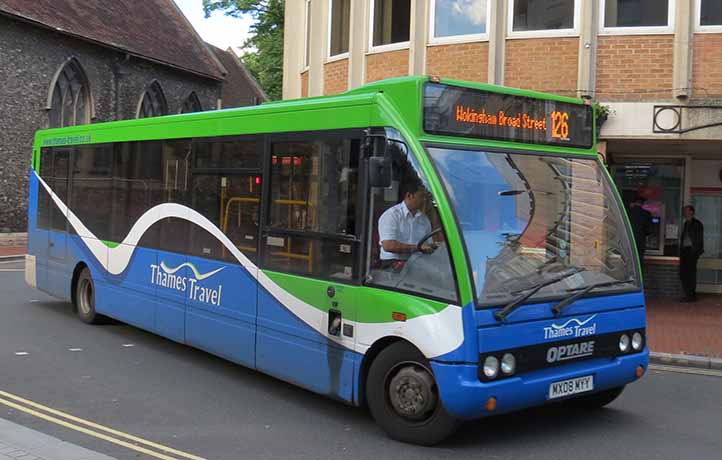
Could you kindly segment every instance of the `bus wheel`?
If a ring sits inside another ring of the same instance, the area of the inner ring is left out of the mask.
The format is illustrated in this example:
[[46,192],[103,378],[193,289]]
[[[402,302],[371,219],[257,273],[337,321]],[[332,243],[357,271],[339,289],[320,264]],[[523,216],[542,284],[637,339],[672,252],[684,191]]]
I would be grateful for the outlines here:
[[84,267],[77,279],[75,290],[75,300],[78,317],[84,322],[88,324],[96,324],[100,323],[101,317],[95,310],[95,292],[93,280],[88,269]]
[[609,404],[619,397],[624,390],[625,386],[614,388],[597,393],[568,400],[566,403],[568,406],[580,409],[592,410],[601,408]]
[[439,443],[453,433],[460,423],[448,414],[442,404],[434,378],[427,361],[419,351],[407,342],[396,342],[381,352],[372,363],[368,375],[366,388],[368,405],[375,420],[390,437],[399,441],[423,445],[433,445]]

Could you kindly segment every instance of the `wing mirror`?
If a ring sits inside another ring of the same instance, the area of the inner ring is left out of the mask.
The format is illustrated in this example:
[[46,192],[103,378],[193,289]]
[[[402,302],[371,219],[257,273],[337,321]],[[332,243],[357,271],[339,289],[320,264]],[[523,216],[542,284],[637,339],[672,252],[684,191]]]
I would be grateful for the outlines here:
[[393,163],[389,154],[388,145],[389,141],[385,135],[367,135],[365,142],[365,149],[368,160],[368,177],[370,187],[386,188],[392,186],[392,168]]
[[386,188],[392,186],[392,162],[390,157],[384,156],[371,156],[368,163],[369,169],[369,185],[372,187]]

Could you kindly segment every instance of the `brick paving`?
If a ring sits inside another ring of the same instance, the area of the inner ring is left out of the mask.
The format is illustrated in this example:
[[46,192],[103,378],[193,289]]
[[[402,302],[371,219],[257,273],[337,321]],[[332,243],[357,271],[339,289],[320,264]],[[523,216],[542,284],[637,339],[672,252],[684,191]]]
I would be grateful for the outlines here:
[[24,255],[27,251],[25,246],[0,246],[0,257],[17,256]]
[[650,349],[656,352],[705,356],[718,358],[722,357],[722,295],[698,294],[698,301],[694,303],[681,303],[675,298],[657,298],[651,297],[647,299],[647,331]]

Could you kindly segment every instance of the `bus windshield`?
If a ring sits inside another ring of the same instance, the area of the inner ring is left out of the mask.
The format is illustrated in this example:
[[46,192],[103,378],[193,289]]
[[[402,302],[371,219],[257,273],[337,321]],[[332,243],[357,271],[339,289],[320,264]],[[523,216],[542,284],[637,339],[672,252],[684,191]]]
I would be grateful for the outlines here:
[[623,214],[614,195],[614,190],[598,161],[584,158],[452,148],[428,147],[428,151],[439,171],[458,220],[471,267],[478,305],[500,305],[550,280],[561,279],[544,286],[529,297],[533,300],[566,296],[592,285],[608,283],[595,289],[594,293],[623,289],[639,289],[637,264]]

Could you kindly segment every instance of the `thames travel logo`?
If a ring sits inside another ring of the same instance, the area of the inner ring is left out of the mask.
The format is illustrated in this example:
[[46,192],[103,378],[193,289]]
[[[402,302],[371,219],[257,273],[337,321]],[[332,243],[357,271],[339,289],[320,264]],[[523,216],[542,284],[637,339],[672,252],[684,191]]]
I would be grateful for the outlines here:
[[[199,282],[211,277],[221,271],[224,267],[202,274],[198,270],[193,264],[186,262],[174,268],[168,267],[162,260],[160,265],[151,264],[151,284],[186,293],[189,300],[201,302],[216,306],[220,306],[223,285],[219,284],[216,288],[212,288],[201,286]],[[191,271],[194,277],[187,277],[177,274],[183,267],[188,267]]]
[[589,324],[597,315],[593,315],[584,321],[574,318],[569,320],[563,324],[559,325],[553,324],[549,327],[544,327],[544,338],[547,339],[566,338],[568,337],[572,338],[590,336],[596,334],[596,323]]

